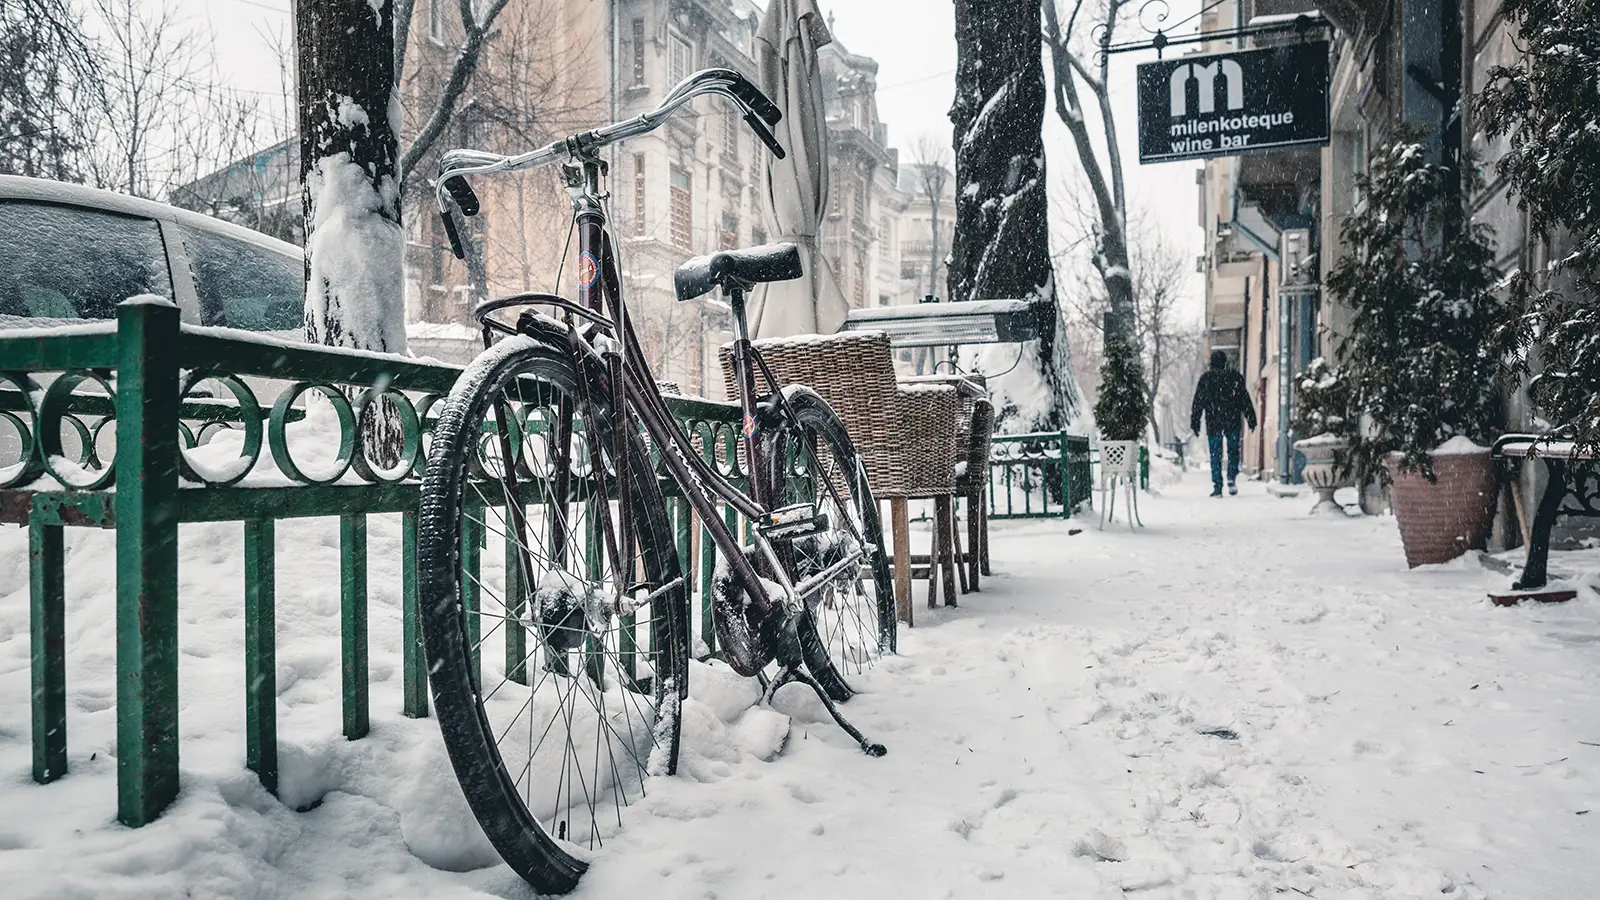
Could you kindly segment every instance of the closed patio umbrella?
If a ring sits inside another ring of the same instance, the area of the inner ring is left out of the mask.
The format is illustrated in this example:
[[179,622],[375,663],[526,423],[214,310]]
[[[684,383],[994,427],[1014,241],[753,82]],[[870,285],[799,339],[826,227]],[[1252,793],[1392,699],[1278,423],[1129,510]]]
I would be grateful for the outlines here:
[[774,241],[792,241],[801,247],[804,276],[797,280],[758,286],[750,302],[750,326],[755,337],[777,337],[811,333],[835,333],[842,325],[849,306],[820,250],[818,238],[826,207],[828,186],[827,132],[817,49],[833,40],[814,0],[770,0],[756,37],[756,56],[761,88],[784,113],[776,134],[788,153],[783,161],[768,157],[768,202],[763,213]]

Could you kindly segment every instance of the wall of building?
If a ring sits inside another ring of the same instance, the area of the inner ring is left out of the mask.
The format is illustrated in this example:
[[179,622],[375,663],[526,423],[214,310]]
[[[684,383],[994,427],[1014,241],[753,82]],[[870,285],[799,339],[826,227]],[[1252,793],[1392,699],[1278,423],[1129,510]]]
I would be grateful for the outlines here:
[[[651,110],[683,77],[711,65],[732,68],[755,80],[754,39],[764,5],[751,0],[519,0],[505,9],[482,52],[479,70],[457,108],[455,122],[419,161],[404,191],[407,314],[410,322],[452,327],[414,329],[430,355],[462,363],[476,347],[467,330],[475,300],[467,265],[453,256],[428,183],[443,152],[465,146],[508,155],[544,145],[563,136]],[[723,381],[716,350],[731,338],[729,310],[718,296],[676,303],[673,271],[691,256],[777,240],[763,216],[767,152],[727,100],[704,96],[654,132],[608,150],[610,211],[630,310],[657,377],[689,391],[720,397]],[[832,184],[820,243],[846,296],[856,307],[915,301],[904,284],[905,215],[912,196],[900,188],[899,160],[876,110],[877,64],[834,41],[820,49]],[[464,224],[483,252],[485,294],[493,297],[532,289],[573,296],[574,268],[568,243],[571,207],[558,166],[475,181],[483,211]],[[405,115],[399,142],[408,147],[434,109],[464,37],[458,0],[417,0],[399,94]],[[298,165],[276,165],[296,148],[292,145],[268,149],[190,186],[202,207],[211,196],[254,194],[282,206],[291,196],[298,216]],[[267,188],[256,184],[262,171],[274,173]]]

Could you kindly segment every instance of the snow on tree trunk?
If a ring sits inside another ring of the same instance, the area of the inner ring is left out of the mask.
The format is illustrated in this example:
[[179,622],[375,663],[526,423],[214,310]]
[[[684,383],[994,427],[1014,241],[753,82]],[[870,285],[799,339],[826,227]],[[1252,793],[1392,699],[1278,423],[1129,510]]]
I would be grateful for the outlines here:
[[303,202],[307,228],[307,285],[305,327],[309,342],[394,352],[406,351],[402,237],[397,172],[398,101],[393,92],[394,70],[392,0],[296,0]]
[[[956,96],[950,115],[955,127],[955,223],[949,267],[949,296],[952,301],[1017,298],[1037,303],[1042,337],[1023,346],[1015,368],[991,381],[1004,431],[1062,430],[1077,418],[1081,404],[1056,296],[1049,248],[1044,153],[1041,133],[1046,97],[1042,65],[1040,0],[957,0],[955,10],[958,57]],[[1003,345],[968,354],[984,372],[999,373],[1011,366],[1017,350]]]

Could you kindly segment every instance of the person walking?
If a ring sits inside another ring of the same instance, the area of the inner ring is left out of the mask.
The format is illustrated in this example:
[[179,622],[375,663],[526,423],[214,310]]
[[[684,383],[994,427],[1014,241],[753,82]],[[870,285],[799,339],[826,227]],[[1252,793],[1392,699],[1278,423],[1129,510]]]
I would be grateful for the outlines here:
[[1253,432],[1257,426],[1257,420],[1242,373],[1228,367],[1227,356],[1222,350],[1213,350],[1210,356],[1208,370],[1198,379],[1191,414],[1191,432],[1200,434],[1202,416],[1205,422],[1213,487],[1212,497],[1223,496],[1223,452],[1226,447],[1227,459],[1226,479],[1229,495],[1236,495],[1242,440],[1241,417]]

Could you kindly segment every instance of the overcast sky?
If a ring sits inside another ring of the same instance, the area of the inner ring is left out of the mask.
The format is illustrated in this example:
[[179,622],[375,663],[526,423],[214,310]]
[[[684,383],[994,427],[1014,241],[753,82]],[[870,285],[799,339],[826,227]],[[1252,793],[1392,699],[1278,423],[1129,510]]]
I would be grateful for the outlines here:
[[[891,143],[901,148],[904,159],[917,136],[928,133],[950,139],[951,126],[947,113],[953,97],[956,60],[952,0],[817,0],[824,11],[833,15],[835,37],[852,53],[875,58],[879,64],[879,111],[889,130]],[[1166,239],[1192,258],[1203,252],[1197,209],[1196,163],[1138,164],[1133,78],[1137,63],[1155,58],[1147,51],[1114,56],[1111,67],[1112,91],[1124,155],[1131,216],[1143,212]],[[278,66],[268,39],[288,34],[290,0],[174,0],[186,14],[215,32],[222,79],[237,87],[277,95],[279,82]],[[1046,112],[1046,149],[1053,204],[1068,202],[1078,167],[1070,142],[1052,109]],[[1197,318],[1202,305],[1202,284],[1198,276],[1190,280],[1190,307]],[[1196,0],[1174,0],[1172,22],[1197,10]],[[1138,37],[1136,25],[1127,27],[1121,38]]]

